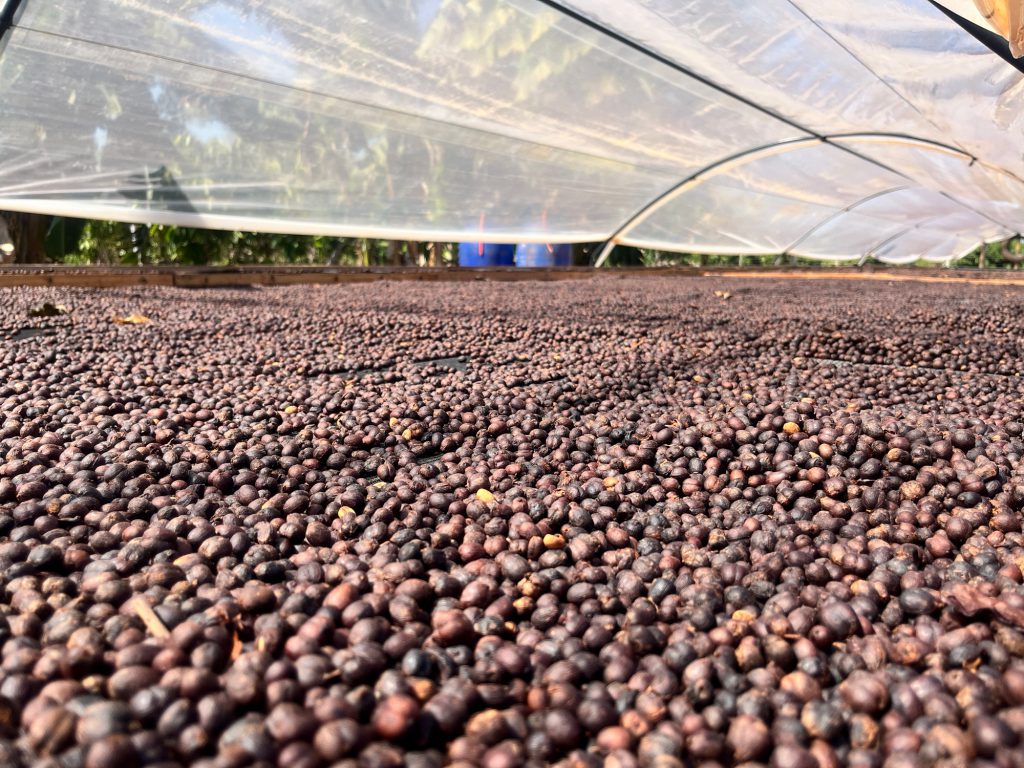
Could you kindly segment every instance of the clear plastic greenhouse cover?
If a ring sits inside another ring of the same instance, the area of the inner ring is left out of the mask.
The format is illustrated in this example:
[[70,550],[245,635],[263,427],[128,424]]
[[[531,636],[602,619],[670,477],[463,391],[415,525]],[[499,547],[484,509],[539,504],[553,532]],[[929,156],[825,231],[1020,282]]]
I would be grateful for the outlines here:
[[[14,14],[0,52],[0,209],[220,228],[402,239],[620,243],[678,251],[799,255],[810,258],[948,261],[1024,230],[1024,76],[928,0],[436,0],[7,0],[4,18]],[[972,0],[948,0],[942,5],[996,31],[1002,17],[980,13]],[[1010,25],[1020,0],[994,0]]]

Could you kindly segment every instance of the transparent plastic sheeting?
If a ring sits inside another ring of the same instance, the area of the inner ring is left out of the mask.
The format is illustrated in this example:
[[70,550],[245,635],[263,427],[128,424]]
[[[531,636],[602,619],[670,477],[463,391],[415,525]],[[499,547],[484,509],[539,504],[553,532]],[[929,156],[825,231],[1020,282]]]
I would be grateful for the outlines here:
[[[898,188],[864,200],[843,211],[809,234],[789,251],[793,254],[809,258],[834,259],[853,259],[866,255],[877,257],[892,252],[891,246],[903,235],[912,231],[923,222],[939,227],[950,225],[966,232],[965,238],[976,245],[983,241],[1003,239],[1014,234],[979,215],[966,210],[952,200],[930,190],[918,187]],[[945,256],[962,254],[962,249],[949,251]]]
[[[1017,107],[1024,92],[1022,76],[925,0],[875,0],[869,10],[840,0],[765,0],[752,5],[741,0],[629,0],[565,0],[574,11],[709,79],[728,83],[731,90],[872,161],[895,171],[908,183],[939,191],[981,215],[987,229],[992,226],[1009,236],[1024,228],[1024,157],[1018,140],[1024,129],[1024,114]],[[862,234],[849,225],[872,227],[872,219],[851,216],[847,222],[828,220],[792,252],[804,256],[833,259],[861,257],[886,236],[888,216],[878,220],[879,229]],[[643,223],[643,231],[629,229],[619,234],[622,242],[668,248],[675,238],[692,244],[692,213],[673,226],[673,214],[701,200],[687,192]],[[727,246],[736,241],[736,215],[719,241]],[[887,134],[884,141],[841,138],[843,134]],[[767,215],[768,227],[778,228],[778,208]],[[986,239],[985,232],[967,233],[976,243]],[[771,233],[754,241],[767,246]],[[716,226],[706,219],[704,232]],[[851,244],[865,249],[851,254]],[[952,250],[945,258],[963,255]]]
[[[4,95],[0,183],[10,195],[97,205],[109,216],[133,204],[144,221],[155,212],[205,216],[216,224],[221,216],[302,231],[329,231],[334,221],[368,233],[381,228],[439,238],[479,228],[481,217],[488,231],[517,233],[532,214],[539,224],[545,214],[552,230],[579,238],[600,238],[608,220],[618,221],[674,180],[666,174],[558,148],[538,146],[491,133],[459,130],[444,122],[401,116],[173,63],[155,58],[146,78],[136,75],[135,57],[123,51],[17,30],[8,45],[2,75]],[[9,77],[6,68],[16,62],[21,66]]]
[[837,144],[870,156],[896,172],[913,178],[931,189],[944,191],[972,209],[981,213],[1015,232],[1024,232],[1024,182],[1010,174],[974,161],[968,156],[934,147],[916,146],[887,139],[861,139],[836,139]]
[[[703,182],[684,189],[635,224],[623,240],[638,247],[667,248],[672,243],[686,251],[712,253],[789,253],[809,258],[846,260],[872,254],[891,237],[927,220],[938,230],[969,231],[975,242],[1012,236],[1013,231],[958,201],[926,187],[911,184],[906,177],[864,162],[857,156],[826,143],[792,148],[785,152],[763,157],[718,174],[713,173]],[[738,218],[735,211],[757,212],[753,217]]]
[[[756,159],[718,174],[710,174],[708,179],[680,193],[634,226],[627,235],[630,243],[646,247],[666,247],[670,242],[685,250],[695,252],[777,253],[787,251],[816,226],[866,196],[905,185],[906,180],[838,148],[818,143],[794,147]],[[737,211],[749,211],[751,216],[736,216]]]
[[945,260],[961,255],[967,244],[1008,237],[1024,228],[1021,76],[925,0],[873,0],[870,10],[841,0],[304,0],[286,4],[267,0],[24,0],[0,57],[0,209],[264,231],[437,240],[617,242],[713,253],[790,253],[828,259]]

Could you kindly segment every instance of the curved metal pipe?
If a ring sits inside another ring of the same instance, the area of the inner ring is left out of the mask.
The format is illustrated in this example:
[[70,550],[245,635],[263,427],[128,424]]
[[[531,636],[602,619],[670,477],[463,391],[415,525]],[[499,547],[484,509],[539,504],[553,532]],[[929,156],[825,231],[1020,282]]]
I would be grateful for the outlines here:
[[694,187],[711,177],[761,158],[785,152],[791,148],[821,144],[824,139],[814,138],[807,138],[757,147],[735,154],[704,167],[669,189],[632,215],[604,244],[594,263],[595,267],[602,267],[614,249],[629,232],[634,229],[663,207]]
[[800,254],[793,253],[801,244],[822,228],[845,214],[870,201],[890,194],[912,188],[907,186],[899,186],[873,193],[831,214],[812,227],[783,251],[783,256],[796,255]]
[[[807,146],[825,143],[922,186],[909,175],[861,153],[840,142],[845,141],[882,141],[955,155],[967,161],[969,165],[978,163],[1003,172],[1009,177],[1019,181],[1014,175],[1002,169],[986,165],[962,150],[930,140],[896,134],[895,133],[852,133],[793,140],[754,148],[735,154],[704,167],[654,199],[651,203],[638,211],[629,219],[605,242],[594,263],[595,267],[603,266],[616,246],[626,240],[630,232],[660,209],[707,179],[731,169],[754,161],[761,158]],[[992,222],[1009,231],[1014,231],[1004,223],[940,190],[933,191],[948,198],[960,207],[970,211]],[[808,232],[799,240],[806,239],[812,232]],[[873,255],[870,250],[865,257]],[[828,221],[818,224],[818,228]]]
[[[870,258],[877,258],[876,254],[878,250],[927,225],[944,218],[943,216],[934,216],[916,223],[884,239],[867,251],[862,258],[860,264],[862,265]],[[969,250],[949,259],[952,261],[959,260],[979,246],[975,245]],[[981,245],[990,242],[999,242],[1007,238],[999,238],[997,239],[981,240]],[[1012,234],[1008,236],[1013,237],[1012,230],[1006,230]]]
[[862,264],[870,258],[877,258],[877,251],[913,232],[943,217],[935,216],[924,220],[919,221],[912,225],[907,227],[892,235],[885,238],[871,248],[866,251],[862,259]]

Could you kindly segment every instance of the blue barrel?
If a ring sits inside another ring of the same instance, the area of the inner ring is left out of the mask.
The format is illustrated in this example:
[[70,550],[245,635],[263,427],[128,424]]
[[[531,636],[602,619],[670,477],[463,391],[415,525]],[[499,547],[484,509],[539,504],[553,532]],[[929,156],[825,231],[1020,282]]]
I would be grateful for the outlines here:
[[571,244],[545,244],[523,243],[516,246],[516,257],[515,262],[517,267],[525,268],[534,267],[567,267],[572,266],[573,249]]
[[514,266],[516,246],[509,244],[496,244],[469,242],[459,243],[459,267],[493,267]]

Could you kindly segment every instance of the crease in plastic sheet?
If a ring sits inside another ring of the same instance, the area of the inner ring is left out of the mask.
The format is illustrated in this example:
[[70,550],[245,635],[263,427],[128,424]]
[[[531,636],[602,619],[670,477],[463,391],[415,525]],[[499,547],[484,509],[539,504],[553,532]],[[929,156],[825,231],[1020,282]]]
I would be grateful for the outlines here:
[[[864,255],[901,225],[940,233],[923,256],[938,258],[943,247],[1024,229],[1024,153],[1019,149],[1021,76],[925,0],[875,0],[869,13],[838,0],[564,0],[308,0],[290,5],[260,0],[81,0],[72,4],[28,0],[0,58],[0,207],[230,228],[429,239],[486,238],[497,241],[603,240],[641,214],[623,240],[671,250],[727,253],[791,252],[830,258]],[[866,159],[828,147],[797,149],[703,178],[649,215],[641,213],[687,178],[759,146],[850,133],[891,133],[954,146],[965,154],[852,140],[843,144]],[[936,205],[922,211],[899,188],[916,188]],[[876,194],[881,203],[844,209]],[[932,223],[949,202],[948,223]],[[670,66],[645,54],[642,47],[678,65]],[[926,242],[908,234],[900,248]],[[559,4],[593,23],[559,12]]]

